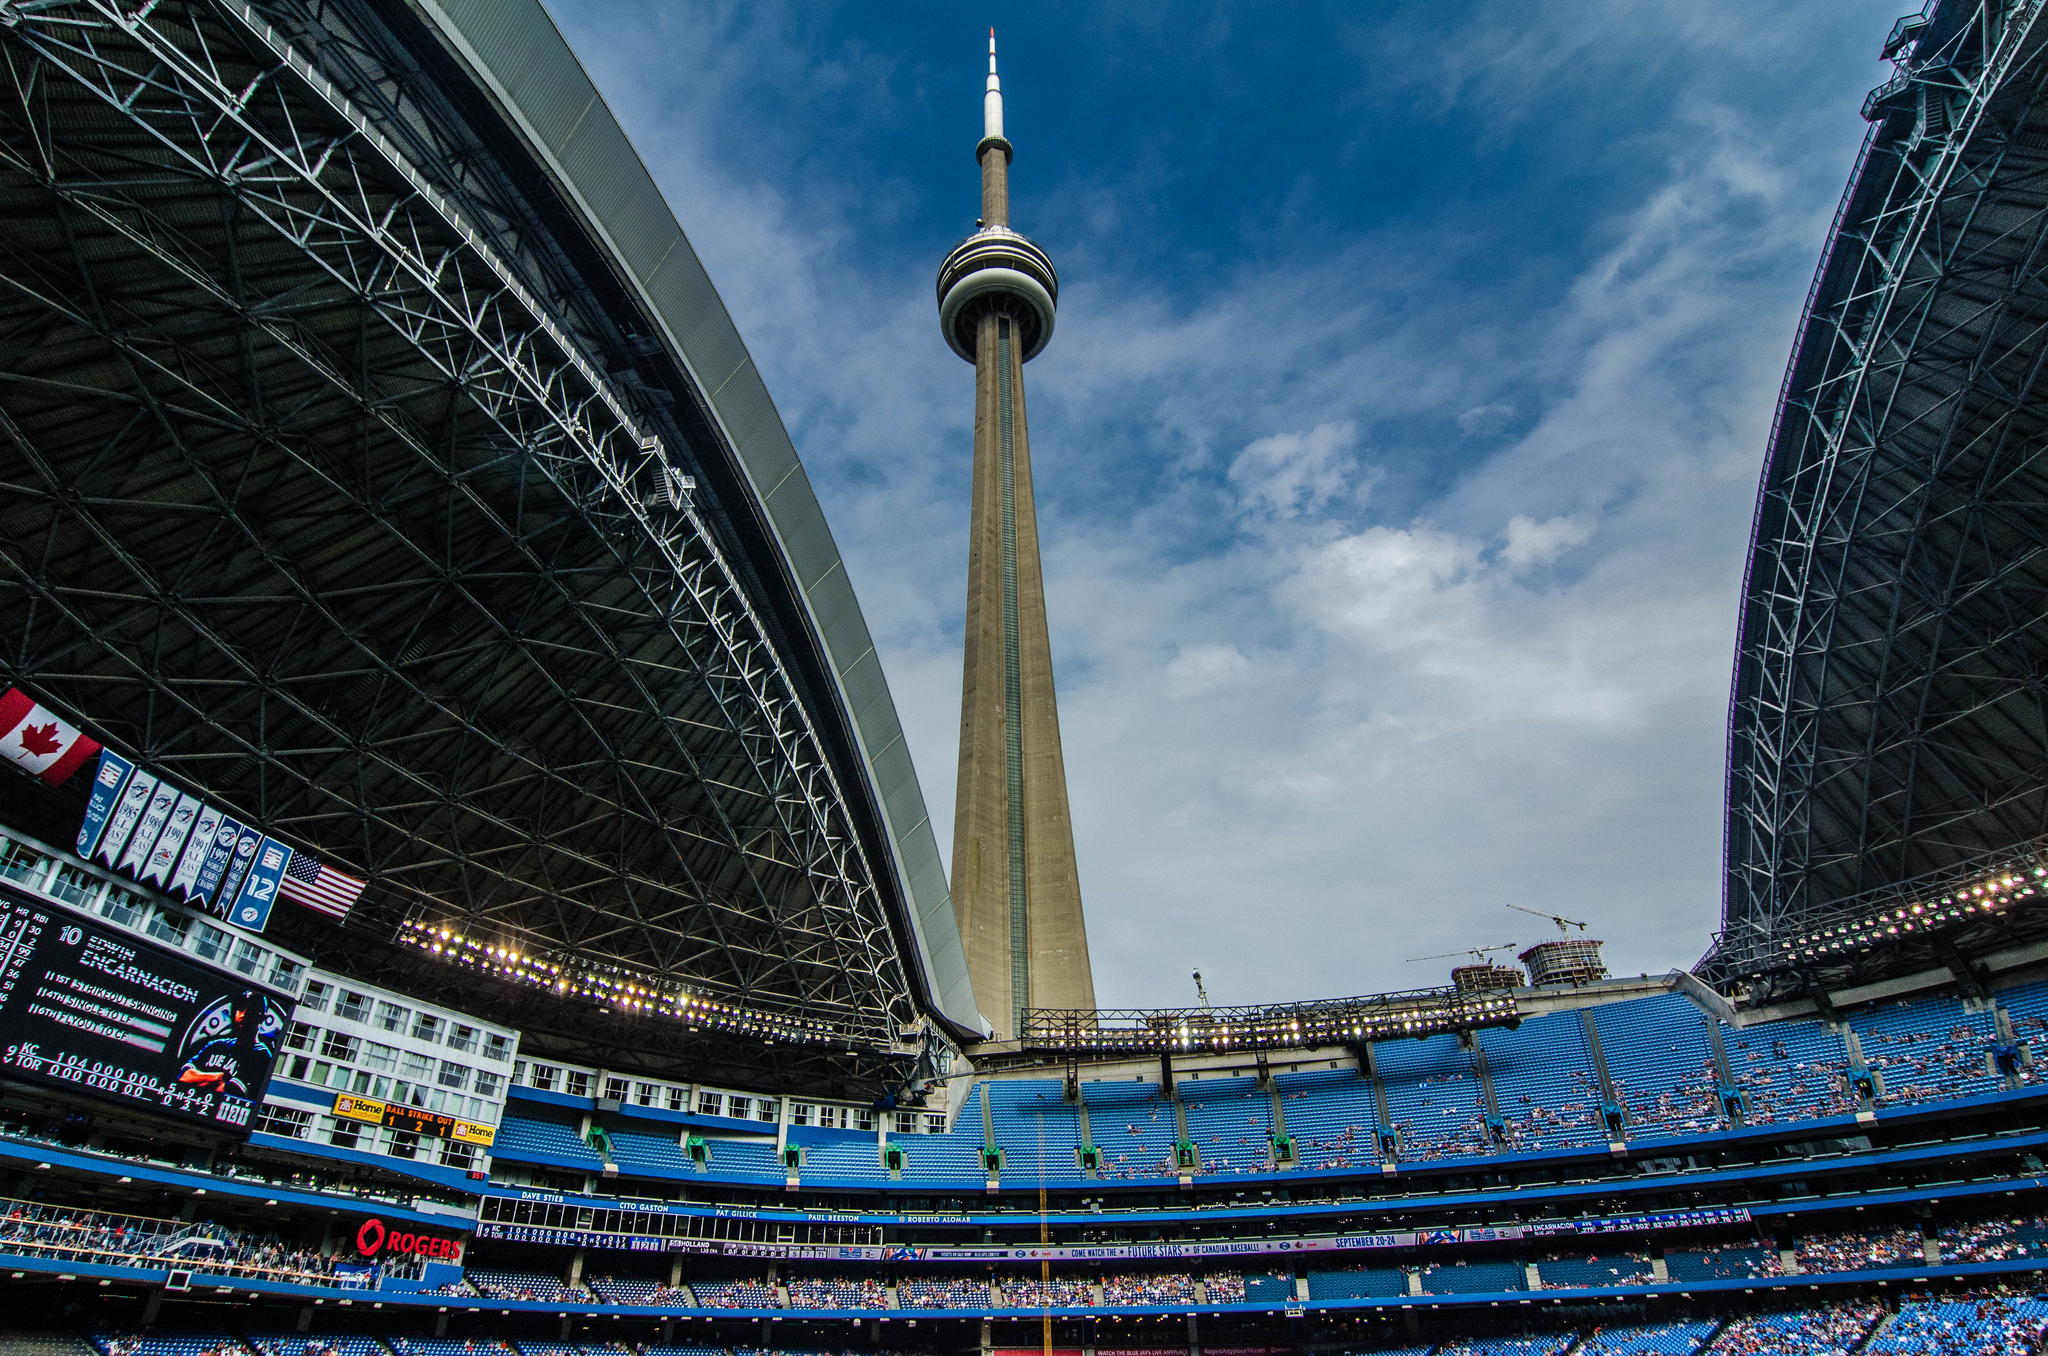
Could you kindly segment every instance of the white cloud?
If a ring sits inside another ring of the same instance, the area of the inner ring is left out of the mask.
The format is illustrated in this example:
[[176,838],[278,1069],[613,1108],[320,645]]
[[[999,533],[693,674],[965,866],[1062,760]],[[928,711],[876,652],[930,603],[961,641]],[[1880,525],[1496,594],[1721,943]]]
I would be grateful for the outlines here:
[[1250,442],[1231,463],[1226,477],[1241,497],[1242,512],[1286,519],[1318,514],[1341,497],[1361,504],[1369,483],[1362,477],[1353,449],[1357,433],[1355,422],[1322,423],[1305,432],[1274,434]]
[[1587,542],[1592,534],[1591,524],[1580,518],[1561,516],[1539,521],[1524,515],[1515,515],[1507,524],[1504,543],[1500,551],[1500,561],[1512,570],[1519,572],[1547,566],[1571,549]]

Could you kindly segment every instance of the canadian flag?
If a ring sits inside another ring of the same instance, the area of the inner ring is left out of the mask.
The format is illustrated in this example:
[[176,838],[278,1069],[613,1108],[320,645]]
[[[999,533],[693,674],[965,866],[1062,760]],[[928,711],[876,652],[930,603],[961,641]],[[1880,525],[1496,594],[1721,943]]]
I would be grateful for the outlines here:
[[0,755],[52,785],[59,785],[102,749],[100,745],[17,689],[9,688],[0,699]]

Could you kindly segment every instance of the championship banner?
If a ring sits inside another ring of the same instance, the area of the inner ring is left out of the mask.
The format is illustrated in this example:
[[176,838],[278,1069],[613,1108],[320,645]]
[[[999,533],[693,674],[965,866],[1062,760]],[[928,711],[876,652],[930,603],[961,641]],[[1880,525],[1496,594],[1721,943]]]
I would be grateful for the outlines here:
[[133,879],[257,933],[264,929],[292,854],[291,849],[247,826],[218,807],[163,780],[111,750],[101,749],[92,791],[75,841],[80,857],[103,862]]
[[84,859],[91,860],[102,836],[108,827],[134,765],[113,751],[102,749],[90,797],[75,844],[77,855]]

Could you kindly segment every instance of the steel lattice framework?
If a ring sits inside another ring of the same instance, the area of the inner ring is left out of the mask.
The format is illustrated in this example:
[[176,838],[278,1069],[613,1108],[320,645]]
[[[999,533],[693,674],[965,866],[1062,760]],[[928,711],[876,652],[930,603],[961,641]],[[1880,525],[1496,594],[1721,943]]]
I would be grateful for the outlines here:
[[[296,915],[276,925],[324,961],[445,986],[453,976],[402,939],[451,935],[541,968],[718,1004],[718,1020],[789,1051],[891,1052],[925,1009],[863,815],[812,679],[794,669],[799,622],[774,614],[730,504],[692,502],[681,476],[716,476],[716,451],[693,391],[613,310],[499,149],[404,51],[402,6],[0,0],[0,668],[166,775],[373,882],[343,933]],[[461,982],[529,1029],[623,1065],[753,1059],[727,1039],[537,994],[500,975]]]
[[[2048,58],[2041,0],[1945,0],[1923,17],[1900,21],[1887,48],[1899,71],[1865,106],[1873,127],[1833,229],[1788,373],[1757,512],[1732,700],[1725,926],[1710,963],[1737,972],[1782,949],[1783,939],[1834,918],[1848,919],[2031,854],[2048,825],[2048,392],[2042,382],[2048,320]],[[1988,937],[1957,935],[1947,948],[1979,949]]]

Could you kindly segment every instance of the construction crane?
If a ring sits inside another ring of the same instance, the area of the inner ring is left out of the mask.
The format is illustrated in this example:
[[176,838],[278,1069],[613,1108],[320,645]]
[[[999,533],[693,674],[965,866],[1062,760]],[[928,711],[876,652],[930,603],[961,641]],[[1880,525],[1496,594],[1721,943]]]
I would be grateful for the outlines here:
[[1211,1000],[1205,985],[1200,969],[1195,969],[1192,973],[1197,994],[1202,1007],[1206,1009],[1212,1006]]
[[1585,923],[1541,910],[1533,909],[1507,902],[1504,907],[1549,920],[1558,925],[1559,933],[1568,937],[1573,927],[1582,931],[1589,925]]
[[1477,964],[1487,964],[1487,955],[1499,951],[1514,951],[1517,945],[1511,943],[1482,948],[1469,948],[1464,950],[1421,957],[1407,958],[1407,963],[1413,963],[1454,958],[1460,956],[1471,956]]

